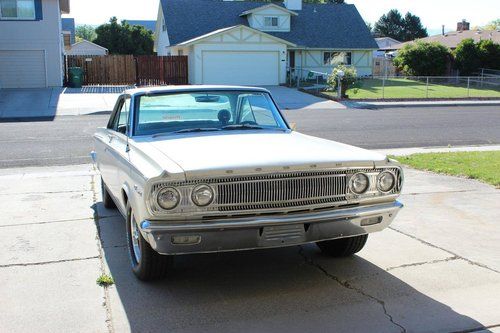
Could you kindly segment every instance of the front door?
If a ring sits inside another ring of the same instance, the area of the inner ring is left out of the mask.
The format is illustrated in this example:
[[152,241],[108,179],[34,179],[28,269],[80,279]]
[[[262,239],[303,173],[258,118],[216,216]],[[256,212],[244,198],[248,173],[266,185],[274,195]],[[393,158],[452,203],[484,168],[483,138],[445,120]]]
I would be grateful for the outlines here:
[[288,67],[290,67],[292,69],[296,68],[295,67],[295,51],[292,50],[288,52],[289,56]]

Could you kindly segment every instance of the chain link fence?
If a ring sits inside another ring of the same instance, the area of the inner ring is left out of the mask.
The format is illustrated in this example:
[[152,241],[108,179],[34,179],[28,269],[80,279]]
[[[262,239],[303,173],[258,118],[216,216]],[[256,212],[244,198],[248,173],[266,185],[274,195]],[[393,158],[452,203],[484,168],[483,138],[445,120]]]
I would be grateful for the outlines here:
[[[443,99],[466,98],[500,98],[500,75],[483,71],[480,75],[467,77],[459,76],[406,76],[360,77],[347,91],[348,98],[353,99]],[[328,76],[331,74],[306,69],[292,68],[288,68],[287,79],[288,86],[296,88],[329,94],[336,97],[338,92],[330,90],[327,83]]]

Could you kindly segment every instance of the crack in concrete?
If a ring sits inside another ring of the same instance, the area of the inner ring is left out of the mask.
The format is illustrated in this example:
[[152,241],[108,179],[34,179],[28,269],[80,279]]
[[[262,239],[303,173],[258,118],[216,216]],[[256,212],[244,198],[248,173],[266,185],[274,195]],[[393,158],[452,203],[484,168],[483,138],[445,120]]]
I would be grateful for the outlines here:
[[396,269],[412,267],[430,264],[434,264],[439,263],[462,259],[457,256],[453,256],[443,259],[438,259],[430,261],[418,262],[417,263],[405,264],[397,266],[390,267],[385,269],[387,271],[395,270]]
[[90,217],[86,218],[80,218],[63,220],[49,221],[40,222],[28,223],[13,224],[7,225],[0,225],[0,228],[11,227],[21,226],[40,225],[47,224],[60,223],[75,222],[88,220],[89,221],[93,221],[93,217]]
[[426,245],[443,251],[449,254],[450,254],[458,259],[461,259],[469,263],[469,264],[477,266],[491,271],[500,274],[500,271],[497,270],[487,266],[487,265],[477,262],[467,258],[461,256],[449,250],[433,244],[410,234],[404,232],[395,228],[392,225],[388,228],[390,229],[404,235],[420,242]]
[[302,246],[299,246],[299,254],[304,260],[308,264],[314,267],[320,271],[326,276],[330,279],[334,281],[341,286],[345,288],[353,291],[377,303],[382,307],[384,314],[394,326],[398,327],[403,333],[407,332],[406,328],[401,325],[402,324],[397,323],[387,309],[384,301],[374,296],[367,293],[360,288],[358,288],[350,284],[349,280],[345,280],[343,281],[338,277],[330,273],[318,263],[314,262],[314,260],[305,255],[304,251]]
[[[94,221],[96,229],[96,244],[98,248],[100,265],[101,274],[105,274],[106,272],[104,260],[104,256],[102,244],[100,240],[101,230],[100,230],[98,210],[96,205],[97,203],[97,196],[95,180],[95,174],[91,178],[91,187],[93,195],[94,211]],[[112,312],[110,306],[110,298],[109,294],[108,285],[104,287],[104,297],[103,306],[105,310],[106,314],[106,324],[109,333],[113,333],[114,331],[113,323],[112,318]]]
[[41,265],[52,264],[62,263],[69,262],[81,261],[93,259],[97,259],[100,257],[98,256],[93,256],[89,257],[75,258],[69,259],[65,259],[49,261],[40,262],[28,263],[24,263],[10,264],[0,265],[0,268],[19,267],[37,266]]

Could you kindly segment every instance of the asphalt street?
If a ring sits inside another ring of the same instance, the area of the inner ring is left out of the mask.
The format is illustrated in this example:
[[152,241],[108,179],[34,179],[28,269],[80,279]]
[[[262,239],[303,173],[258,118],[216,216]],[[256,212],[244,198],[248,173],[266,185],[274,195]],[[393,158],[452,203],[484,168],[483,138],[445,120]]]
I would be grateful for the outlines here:
[[[500,144],[500,106],[457,106],[455,107],[419,107],[372,109],[337,109],[333,110],[313,109],[287,110],[283,112],[290,123],[297,123],[297,130],[307,134],[371,149],[454,146],[469,145]],[[110,115],[98,115],[70,116],[58,117],[49,121],[0,122],[0,168],[80,164],[90,162],[89,153],[93,148],[92,135],[97,127],[105,126]]]

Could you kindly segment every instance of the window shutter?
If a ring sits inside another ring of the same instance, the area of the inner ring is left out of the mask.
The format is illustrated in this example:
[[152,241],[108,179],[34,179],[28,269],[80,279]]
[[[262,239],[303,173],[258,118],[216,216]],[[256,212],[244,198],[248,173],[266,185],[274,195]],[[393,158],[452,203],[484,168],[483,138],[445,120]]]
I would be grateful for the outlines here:
[[34,0],[35,12],[35,20],[41,20],[43,19],[42,4],[42,0]]

